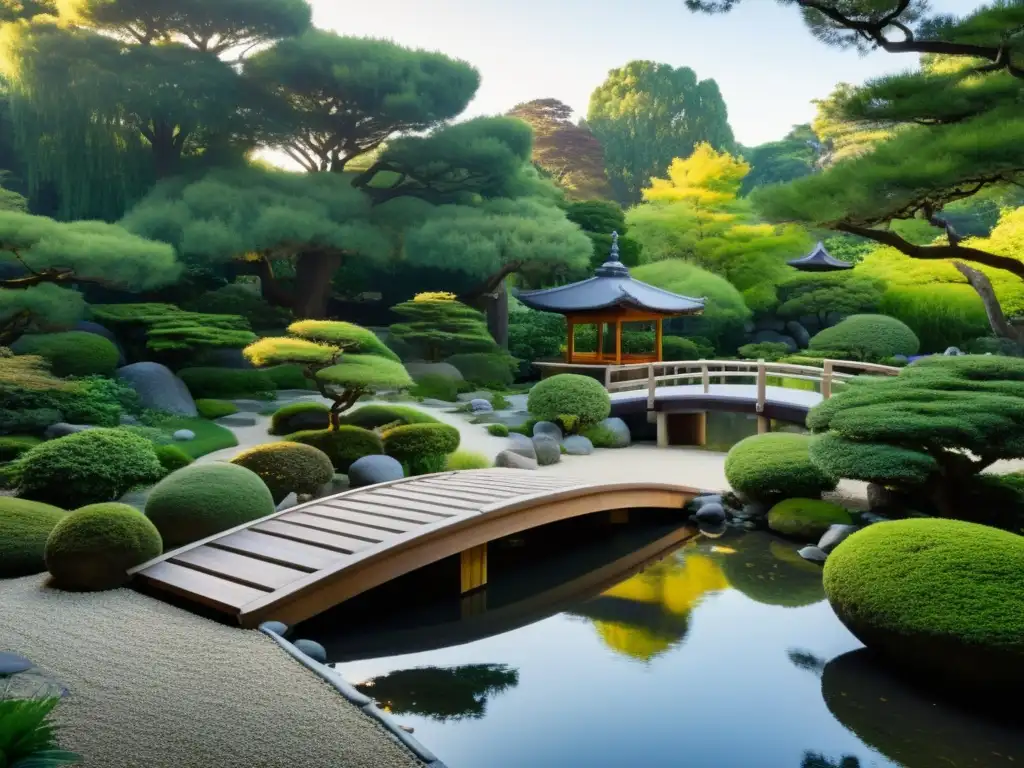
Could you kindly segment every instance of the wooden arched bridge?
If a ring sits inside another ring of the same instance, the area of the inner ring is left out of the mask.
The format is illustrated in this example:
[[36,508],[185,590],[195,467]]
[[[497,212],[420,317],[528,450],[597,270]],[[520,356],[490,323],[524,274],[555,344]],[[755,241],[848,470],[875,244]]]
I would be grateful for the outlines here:
[[496,469],[444,473],[411,478],[349,491],[300,505],[180,548],[133,569],[134,581],[150,593],[174,595],[179,601],[230,615],[246,628],[271,619],[294,625],[357,595],[424,566],[458,554],[461,560],[461,593],[468,594],[487,584],[487,542],[546,524],[604,511],[621,520],[628,510],[648,508],[681,509],[699,491],[678,485],[643,483],[590,483],[522,470]]

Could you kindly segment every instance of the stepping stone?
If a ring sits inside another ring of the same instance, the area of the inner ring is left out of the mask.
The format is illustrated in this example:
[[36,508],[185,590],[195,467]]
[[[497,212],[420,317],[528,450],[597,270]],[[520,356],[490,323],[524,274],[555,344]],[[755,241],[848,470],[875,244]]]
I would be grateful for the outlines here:
[[21,673],[30,669],[34,666],[32,662],[25,658],[16,654],[5,652],[0,652],[0,676],[8,676]]

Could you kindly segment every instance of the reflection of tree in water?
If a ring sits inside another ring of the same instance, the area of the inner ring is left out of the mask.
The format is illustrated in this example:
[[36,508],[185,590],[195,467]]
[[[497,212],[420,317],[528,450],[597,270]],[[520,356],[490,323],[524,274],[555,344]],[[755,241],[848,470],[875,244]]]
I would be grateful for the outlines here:
[[797,553],[795,545],[763,532],[749,532],[729,540],[729,546],[736,552],[720,556],[724,572],[731,586],[751,599],[763,604],[784,607],[798,607],[814,604],[824,599],[821,567],[803,560]]
[[812,673],[820,677],[826,664],[825,660],[808,651],[801,649],[790,649],[786,652],[790,660],[796,667]]
[[853,756],[844,756],[836,760],[832,760],[822,754],[806,751],[800,768],[860,768],[860,762],[858,758]]
[[587,602],[571,612],[592,620],[598,633],[607,646],[620,653],[646,662],[680,643],[686,636],[689,614],[706,594],[727,588],[728,584],[718,563],[711,557],[690,551],[681,558],[674,556],[661,561]]
[[488,697],[494,696],[516,686],[520,680],[518,671],[501,664],[478,664],[453,667],[426,667],[394,671],[354,686],[363,694],[375,698],[381,707],[396,714],[413,714],[425,716],[442,722],[482,718],[485,714]]

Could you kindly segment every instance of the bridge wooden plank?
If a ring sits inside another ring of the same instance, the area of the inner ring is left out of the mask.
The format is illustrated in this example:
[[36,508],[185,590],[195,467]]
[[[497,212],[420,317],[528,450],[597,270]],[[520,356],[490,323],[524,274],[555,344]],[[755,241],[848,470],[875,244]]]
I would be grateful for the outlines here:
[[212,542],[212,546],[260,558],[267,561],[291,567],[314,571],[333,565],[338,559],[339,553],[316,546],[312,546],[250,530],[243,530]]
[[488,496],[485,491],[480,492],[443,488],[420,483],[406,489],[396,490],[384,489],[380,492],[390,495],[407,494],[415,494],[427,497],[441,499],[447,504],[467,509],[475,509],[485,506],[493,501],[493,497]]
[[499,486],[490,480],[466,481],[443,479],[424,479],[421,486],[440,489],[446,488],[458,491],[467,491],[480,495],[486,495],[498,499],[508,498],[522,492],[523,485],[520,484],[517,488]]
[[427,524],[452,516],[453,513],[449,511],[444,514],[433,514],[406,509],[392,503],[374,503],[360,500],[366,497],[356,497],[354,498],[343,498],[335,500],[323,499],[323,506],[317,508],[318,512],[326,514],[324,507],[332,508],[342,511],[349,511],[379,516],[404,522],[411,522]]
[[316,528],[285,522],[280,519],[274,519],[254,526],[254,530],[293,540],[302,543],[328,548],[339,554],[339,559],[334,561],[335,566],[344,561],[344,557],[379,542],[372,543],[338,534],[323,528]]
[[340,498],[335,501],[354,505],[358,503],[359,507],[371,505],[375,507],[386,506],[427,513],[433,515],[437,520],[462,514],[463,510],[458,510],[438,504],[405,500],[400,501],[395,499],[386,497],[378,498],[372,492],[358,497],[359,502],[355,502],[345,498]]
[[139,577],[145,582],[224,612],[235,613],[245,605],[268,594],[267,592],[213,576],[169,561],[162,561],[139,573]]
[[421,491],[422,486],[417,485],[415,490],[392,490],[388,488],[373,491],[373,497],[386,497],[398,500],[395,505],[402,501],[422,501],[455,508],[456,512],[465,513],[471,511],[477,511],[488,503],[484,500],[470,501],[443,495],[439,492],[433,494]]
[[[324,505],[306,509],[296,513],[305,524],[314,524],[307,519],[315,516],[320,522],[333,523],[351,523],[368,528],[379,529],[381,533],[402,534],[419,529],[424,523],[397,519],[380,515],[359,512],[352,510],[344,510]],[[294,520],[294,516],[287,518]]]
[[283,587],[299,578],[307,575],[308,571],[289,568],[206,545],[198,548],[185,551],[175,556],[170,562],[180,565],[185,565],[215,576],[248,586],[264,590],[273,590]]
[[482,479],[475,481],[467,480],[461,481],[431,480],[430,485],[441,488],[452,486],[462,488],[479,489],[483,492],[504,497],[514,497],[524,493],[554,490],[573,486],[578,483],[551,483],[537,482],[524,478],[512,480],[503,480]]

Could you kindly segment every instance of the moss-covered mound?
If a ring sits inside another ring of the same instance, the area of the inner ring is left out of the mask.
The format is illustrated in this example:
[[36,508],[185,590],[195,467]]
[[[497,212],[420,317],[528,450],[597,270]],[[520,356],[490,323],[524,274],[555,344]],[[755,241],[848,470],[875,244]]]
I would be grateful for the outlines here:
[[0,497],[0,578],[13,578],[40,573],[46,570],[44,552],[47,539],[57,523],[67,515],[64,510],[42,503],[9,497]]
[[490,435],[497,437],[508,437],[510,433],[509,427],[506,424],[495,423],[487,425],[487,430]]
[[312,446],[324,452],[330,459],[334,467],[338,472],[346,474],[352,463],[365,456],[383,454],[384,450],[380,436],[369,430],[353,426],[342,426],[335,430],[331,429],[302,431],[287,436],[288,441]]
[[302,431],[327,429],[330,425],[330,408],[322,403],[314,402],[298,402],[283,406],[273,414],[268,432],[272,435],[282,436]]
[[821,567],[803,560],[795,551],[794,545],[764,532],[750,532],[729,540],[727,546],[736,552],[720,554],[722,567],[731,587],[758,603],[784,607],[799,607],[814,604],[824,599]]
[[237,413],[239,409],[235,404],[225,400],[206,398],[202,398],[195,401],[199,415],[204,418],[212,420]]
[[436,418],[429,414],[413,407],[397,405],[366,405],[344,414],[341,418],[342,424],[373,430],[384,426],[396,424],[441,423]]
[[67,590],[84,591],[100,591],[123,586],[129,579],[128,570],[160,555],[164,549],[160,534],[151,521],[134,507],[117,503],[106,503],[83,507],[62,518],[50,533],[45,546],[45,563],[57,586]]
[[445,467],[447,455],[456,451],[460,443],[460,434],[457,428],[444,424],[415,424],[396,427],[386,432],[383,436],[384,452],[402,463],[408,476],[427,474],[442,471]]
[[276,510],[270,490],[257,474],[243,467],[228,463],[194,464],[171,474],[155,486],[146,502],[145,513],[160,532],[166,549],[170,550],[271,514]]
[[768,515],[768,525],[775,532],[801,541],[816,543],[833,524],[850,525],[854,521],[846,509],[836,504],[816,499],[793,498],[785,500],[773,506]]
[[935,768],[939,766],[1015,766],[1024,756],[1024,742],[1019,725],[1003,723],[975,714],[977,701],[965,702],[962,708],[932,696],[918,687],[910,685],[879,664],[874,655],[866,648],[838,656],[825,665],[821,681],[822,696],[831,714],[845,727],[867,745],[895,763],[906,768]]
[[154,446],[158,460],[167,472],[170,473],[187,466],[193,463],[194,459],[178,445],[172,444]]
[[58,333],[24,335],[11,347],[17,354],[37,355],[47,359],[54,374],[61,377],[99,375],[109,376],[113,374],[119,359],[119,352],[112,342],[99,335],[82,331],[70,331]]
[[575,430],[602,421],[610,415],[610,399],[608,393],[600,382],[587,376],[572,374],[559,374],[543,380],[532,388],[528,397],[528,409],[531,415],[537,419],[562,423],[566,426],[572,426]]
[[811,463],[809,451],[812,438],[808,435],[780,432],[749,437],[739,442],[729,451],[725,464],[725,474],[732,488],[750,499],[770,502],[788,498],[807,497],[811,498],[820,497],[823,492],[835,489],[839,480],[827,474]]
[[279,442],[258,446],[236,456],[231,462],[255,472],[265,482],[277,505],[291,492],[298,494],[314,494],[334,477],[334,469],[331,460],[324,452],[310,445],[293,442]]
[[909,356],[917,354],[920,348],[920,342],[911,328],[896,318],[885,315],[851,315],[835,326],[825,329],[811,338],[809,346],[811,350],[842,354],[849,358],[872,361],[877,361],[898,355]]
[[911,671],[954,688],[978,692],[1019,692],[1024,683],[1024,537],[973,523],[939,519],[909,519],[873,525],[850,536],[830,556],[824,568],[824,584],[831,606],[842,621],[863,643],[900,669]]

